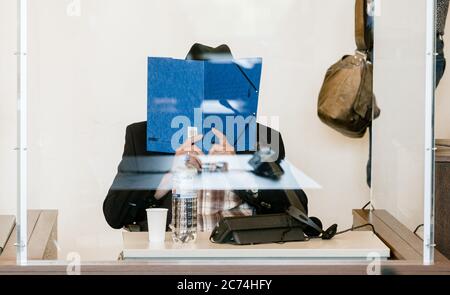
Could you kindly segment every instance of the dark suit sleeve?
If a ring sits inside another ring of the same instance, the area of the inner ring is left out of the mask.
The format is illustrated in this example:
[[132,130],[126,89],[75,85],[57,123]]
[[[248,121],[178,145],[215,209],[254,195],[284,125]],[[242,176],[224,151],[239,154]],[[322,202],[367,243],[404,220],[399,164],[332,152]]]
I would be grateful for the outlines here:
[[[111,188],[108,192],[103,204],[103,211],[107,222],[112,228],[119,229],[127,225],[147,220],[146,219],[146,209],[150,207],[158,206],[158,202],[154,198],[155,191],[133,190],[114,190]],[[136,157],[136,150],[134,144],[132,130],[129,125],[126,131],[124,150],[122,160],[127,156],[128,166],[130,162],[130,158]],[[117,178],[121,172],[120,165],[116,177]]]

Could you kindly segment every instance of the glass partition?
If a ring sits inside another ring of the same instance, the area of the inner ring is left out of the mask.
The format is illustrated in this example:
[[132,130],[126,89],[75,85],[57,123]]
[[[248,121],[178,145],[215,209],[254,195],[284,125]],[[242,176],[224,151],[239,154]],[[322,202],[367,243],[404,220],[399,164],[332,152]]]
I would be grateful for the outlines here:
[[424,12],[426,7],[425,1],[417,2],[406,17],[400,18],[396,17],[394,12],[406,5],[406,1],[382,1],[382,12],[376,21],[375,40],[376,44],[383,42],[385,46],[376,48],[375,52],[374,83],[374,91],[383,110],[381,115],[373,124],[373,175],[372,179],[373,191],[373,204],[376,209],[386,209],[409,228],[413,229],[423,223],[424,195],[424,175],[425,161],[424,157],[425,139],[425,74],[426,67],[424,54],[426,47],[426,16]]
[[[424,239],[424,249],[416,248],[417,252],[424,256],[424,262],[430,263],[433,248],[432,235],[433,231],[434,197],[433,193],[434,159],[433,151],[434,145],[434,65],[434,47],[435,33],[434,16],[435,10],[434,1],[415,1],[413,6],[410,1],[382,1],[378,1],[379,13],[375,18],[375,44],[384,46],[376,46],[374,57],[374,92],[382,109],[382,115],[373,122],[372,189],[372,203],[374,210],[385,210],[391,214],[412,232],[419,233],[421,239]],[[408,14],[401,18],[395,13],[408,5]]]
[[[28,63],[29,69],[28,98],[28,209],[57,211],[57,235],[51,237],[57,253],[54,259],[64,261],[118,261],[139,246],[150,251],[146,208],[168,208],[167,226],[188,207],[197,224],[199,247],[212,247],[207,238],[222,218],[292,212],[288,204],[296,203],[303,213],[320,219],[310,219],[295,210],[306,243],[318,243],[310,230],[321,223],[324,230],[337,223],[339,232],[330,242],[340,239],[352,247],[359,247],[364,241],[375,244],[382,259],[394,259],[388,246],[363,223],[362,231],[341,232],[355,225],[351,210],[363,208],[370,201],[374,209],[384,209],[409,229],[424,223],[425,159],[426,116],[424,112],[426,87],[426,7],[423,1],[365,1],[368,6],[363,10],[368,27],[374,13],[374,55],[365,56],[374,67],[373,87],[381,113],[372,127],[372,164],[367,167],[370,143],[368,130],[352,138],[327,126],[318,116],[318,97],[324,94],[324,78],[330,66],[350,54],[360,59],[362,53],[355,53],[355,0],[325,1],[303,0],[262,1],[182,0],[89,0],[43,0],[28,2]],[[314,260],[323,261],[325,257],[305,257],[302,244],[294,243],[277,244],[278,259]],[[201,163],[203,172],[191,177],[188,190],[179,185],[177,160],[185,161],[188,155],[193,169]],[[366,263],[373,254],[369,247],[357,257],[336,255],[338,261],[357,260]],[[255,153],[264,156],[267,151],[275,153],[276,162],[250,162]],[[244,114],[243,122],[233,117],[232,133],[222,116]],[[280,178],[263,176],[258,168],[268,169],[271,176],[281,168],[284,172]],[[189,192],[196,201],[187,205],[176,198]],[[256,257],[254,251],[239,255],[242,264]],[[196,133],[205,136],[195,145],[185,145]],[[405,17],[397,18],[404,4],[412,10]],[[193,249],[187,257],[205,259]],[[233,135],[240,134],[248,141],[243,144]],[[162,258],[150,255],[139,259]],[[256,258],[274,260],[268,255]],[[226,171],[209,171],[225,167]]]
[[17,203],[16,199],[17,189],[17,163],[16,159],[17,149],[16,125],[17,119],[16,94],[16,81],[17,75],[16,62],[17,58],[15,54],[17,41],[16,36],[16,9],[14,1],[3,1],[0,4],[0,38],[2,41],[0,44],[0,74],[0,161],[2,169],[0,180],[0,185],[2,188],[0,195],[0,260],[6,257],[10,257],[14,260],[16,250],[13,245],[16,241],[11,241],[13,230],[17,220],[16,217]]
[[0,47],[0,62],[2,66],[0,70],[0,121],[1,119],[0,128],[0,161],[4,167],[0,181],[0,186],[4,189],[0,196],[0,215],[15,215],[16,209],[16,162],[15,158],[16,154],[15,147],[17,146],[16,139],[16,106],[15,102],[16,96],[16,79],[17,75],[15,50],[17,41],[15,27],[16,21],[16,9],[14,1],[7,1],[1,3],[1,27],[0,32],[2,40]]

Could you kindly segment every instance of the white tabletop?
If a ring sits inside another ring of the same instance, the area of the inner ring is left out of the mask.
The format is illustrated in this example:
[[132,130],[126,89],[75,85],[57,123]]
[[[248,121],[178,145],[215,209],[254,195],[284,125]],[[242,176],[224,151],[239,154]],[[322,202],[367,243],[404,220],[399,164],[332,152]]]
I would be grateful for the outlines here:
[[167,233],[165,243],[154,245],[148,243],[148,232],[123,232],[123,242],[124,246],[122,255],[124,259],[200,259],[204,258],[213,259],[269,259],[273,258],[280,259],[316,259],[321,260],[326,259],[361,260],[366,261],[368,257],[378,257],[381,259],[387,259],[390,255],[390,250],[383,242],[370,231],[357,231],[346,233],[335,237],[331,240],[314,239],[306,242],[292,242],[280,244],[239,245],[217,244],[210,242],[208,233],[199,233],[196,243],[184,244],[177,244],[173,243],[169,232]]

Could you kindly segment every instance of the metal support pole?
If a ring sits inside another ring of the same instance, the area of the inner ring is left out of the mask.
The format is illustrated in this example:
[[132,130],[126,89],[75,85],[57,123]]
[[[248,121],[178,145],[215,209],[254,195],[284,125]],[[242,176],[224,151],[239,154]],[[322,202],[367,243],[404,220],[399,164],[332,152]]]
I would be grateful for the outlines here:
[[425,105],[425,145],[424,198],[424,234],[423,257],[423,261],[425,265],[432,265],[434,262],[434,225],[435,205],[434,201],[435,189],[434,170],[435,172],[435,147],[434,124],[435,98],[435,82],[436,30],[435,18],[436,14],[436,0],[427,0],[426,7],[427,18],[426,23],[426,82]]
[[27,178],[27,87],[28,89],[27,80],[28,71],[27,56],[27,20],[28,0],[18,0],[18,50],[17,54],[18,70],[17,109],[17,124],[18,158],[17,205],[17,224],[16,228],[17,232],[17,264],[22,265],[26,264],[27,260],[27,189],[28,185]]

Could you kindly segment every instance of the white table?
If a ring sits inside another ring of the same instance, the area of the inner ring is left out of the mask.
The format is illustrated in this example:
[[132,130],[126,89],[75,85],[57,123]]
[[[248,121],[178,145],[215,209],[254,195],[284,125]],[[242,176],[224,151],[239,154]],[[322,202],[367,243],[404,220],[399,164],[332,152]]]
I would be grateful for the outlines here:
[[189,260],[223,260],[232,259],[236,260],[259,259],[274,259],[281,260],[285,259],[308,260],[350,260],[367,261],[368,257],[377,257],[382,260],[386,260],[390,255],[390,250],[382,241],[371,232],[367,231],[357,231],[346,233],[335,237],[331,240],[326,240],[316,239],[305,242],[292,242],[281,244],[239,245],[219,244],[215,244],[209,241],[209,234],[200,232],[195,243],[183,245],[173,243],[169,232],[167,233],[165,243],[157,245],[151,245],[148,241],[148,233],[144,232],[123,232],[123,247],[122,258],[126,260],[131,259],[156,259]]

